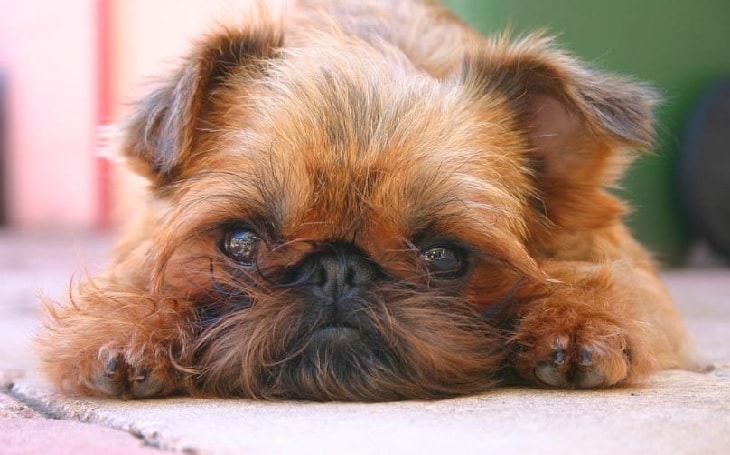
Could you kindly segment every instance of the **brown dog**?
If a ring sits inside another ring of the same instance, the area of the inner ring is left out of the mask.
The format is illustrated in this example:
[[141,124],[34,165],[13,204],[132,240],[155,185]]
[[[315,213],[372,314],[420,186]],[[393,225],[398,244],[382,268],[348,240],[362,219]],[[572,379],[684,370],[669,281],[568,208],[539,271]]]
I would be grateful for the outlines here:
[[125,231],[107,271],[73,287],[68,303],[46,305],[47,327],[38,340],[45,373],[63,390],[101,396],[144,397],[178,394],[324,400],[381,400],[442,397],[478,392],[514,379],[551,387],[599,388],[628,383],[658,368],[687,366],[689,360],[685,330],[650,260],[620,221],[626,207],[605,190],[620,174],[635,150],[651,146],[653,91],[637,83],[587,68],[541,35],[517,40],[481,38],[439,7],[415,1],[307,1],[279,20],[263,13],[202,40],[168,82],[144,100],[125,129],[123,151],[134,170],[150,179],[149,198],[140,202],[139,218]]

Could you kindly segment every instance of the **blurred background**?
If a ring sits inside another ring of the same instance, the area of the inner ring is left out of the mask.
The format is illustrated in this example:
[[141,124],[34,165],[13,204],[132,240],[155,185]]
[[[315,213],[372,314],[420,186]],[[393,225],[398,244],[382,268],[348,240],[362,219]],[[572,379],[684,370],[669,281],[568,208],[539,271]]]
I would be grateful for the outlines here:
[[[134,188],[136,184],[117,172],[107,160],[98,156],[100,126],[111,124],[129,112],[132,103],[148,91],[157,77],[165,76],[195,37],[209,29],[215,21],[226,21],[251,0],[2,0],[0,7],[0,225],[8,232],[104,232],[116,226],[134,207],[126,206],[118,188]],[[616,191],[631,201],[634,211],[628,222],[637,236],[665,265],[726,264],[730,254],[730,19],[730,0],[617,0],[605,1],[555,0],[445,0],[446,6],[485,34],[498,32],[508,26],[517,33],[540,27],[558,35],[560,44],[597,66],[646,80],[661,90],[666,100],[658,112],[659,132],[656,151],[639,159]],[[275,0],[275,9],[285,0]]]

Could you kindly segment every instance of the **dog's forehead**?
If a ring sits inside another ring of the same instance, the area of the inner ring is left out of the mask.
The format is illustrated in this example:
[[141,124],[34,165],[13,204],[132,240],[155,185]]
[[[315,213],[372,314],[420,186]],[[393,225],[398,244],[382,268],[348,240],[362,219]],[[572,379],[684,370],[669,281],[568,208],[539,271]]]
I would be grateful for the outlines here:
[[300,233],[303,226],[317,226],[307,231],[329,237],[346,237],[354,231],[377,227],[381,233],[387,227],[404,237],[444,219],[462,218],[492,223],[506,211],[518,212],[525,190],[517,185],[526,175],[515,133],[505,126],[510,114],[496,100],[492,104],[467,97],[461,88],[406,69],[394,69],[361,59],[312,65],[308,60],[295,72],[292,64],[272,70],[272,75],[250,92],[240,119],[233,115],[226,116],[224,152],[239,166],[238,172],[257,183],[249,187],[258,193],[259,206],[270,207],[283,231]]

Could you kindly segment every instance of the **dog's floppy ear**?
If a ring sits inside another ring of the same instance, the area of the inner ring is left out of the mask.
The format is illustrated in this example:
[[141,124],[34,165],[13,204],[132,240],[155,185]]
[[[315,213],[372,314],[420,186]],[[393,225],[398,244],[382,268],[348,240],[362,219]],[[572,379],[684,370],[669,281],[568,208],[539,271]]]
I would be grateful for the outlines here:
[[[539,189],[549,218],[559,224],[576,215],[589,213],[585,204],[597,204],[596,198],[606,195],[600,189],[614,182],[623,171],[632,156],[625,151],[648,149],[653,142],[652,109],[658,100],[656,93],[649,87],[626,78],[590,69],[573,57],[555,46],[553,38],[538,33],[512,43],[506,35],[493,40],[465,59],[464,78],[482,96],[504,96],[517,117],[518,124],[528,139]],[[604,207],[613,204],[617,214],[623,208],[606,197]],[[584,214],[582,221],[591,224],[600,220],[590,220]]]
[[283,44],[283,36],[279,27],[270,23],[260,23],[245,29],[226,29],[208,36],[198,44],[173,76],[162,86],[143,99],[136,111],[128,121],[124,134],[123,150],[133,170],[148,178],[157,186],[163,185],[175,179],[180,169],[184,167],[187,160],[193,159],[193,147],[198,126],[212,91],[235,72],[237,77],[254,77],[256,72],[261,70],[263,59],[272,57]]

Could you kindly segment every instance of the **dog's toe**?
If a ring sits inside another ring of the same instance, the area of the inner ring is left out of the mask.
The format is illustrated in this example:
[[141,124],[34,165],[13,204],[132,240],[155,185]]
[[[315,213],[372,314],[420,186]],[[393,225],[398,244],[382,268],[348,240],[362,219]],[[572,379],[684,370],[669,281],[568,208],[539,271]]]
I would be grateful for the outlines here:
[[566,375],[566,350],[562,348],[554,349],[549,360],[542,360],[537,363],[534,373],[537,379],[547,385],[554,387],[564,387],[568,385]]
[[590,350],[584,349],[580,351],[575,369],[574,379],[574,383],[577,388],[587,389],[603,387],[607,383],[606,376],[601,370],[599,365],[594,364],[593,360],[594,356]]
[[126,373],[126,366],[120,354],[115,354],[106,359],[100,359],[99,364],[96,368],[92,368],[87,383],[87,387],[96,390],[102,394],[110,396],[119,396],[125,391]]
[[142,369],[137,369],[129,378],[129,394],[134,398],[146,398],[159,395],[161,394],[165,387],[165,383],[162,379],[155,376],[151,371]]

